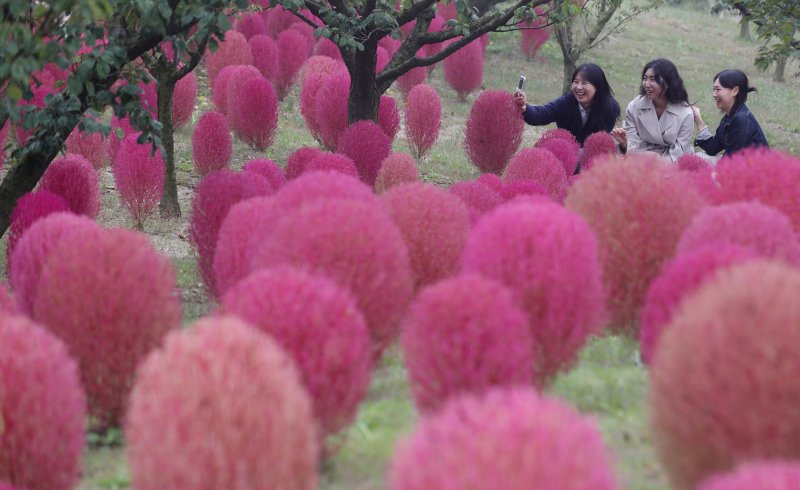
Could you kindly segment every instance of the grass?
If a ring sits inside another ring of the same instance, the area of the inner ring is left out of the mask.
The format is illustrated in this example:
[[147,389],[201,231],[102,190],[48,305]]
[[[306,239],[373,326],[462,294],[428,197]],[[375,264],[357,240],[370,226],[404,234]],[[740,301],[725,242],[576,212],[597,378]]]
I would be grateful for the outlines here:
[[[748,104],[762,125],[772,146],[797,154],[800,119],[786,107],[800,107],[800,88],[795,78],[783,84],[771,82],[770,74],[758,73],[752,64],[758,44],[737,39],[738,29],[735,19],[714,17],[696,10],[664,7],[639,18],[580,61],[592,61],[602,65],[623,108],[638,92],[641,67],[655,57],[669,57],[680,70],[692,99],[696,100],[713,129],[717,123],[716,111],[710,96],[711,77],[722,68],[737,67],[745,70],[759,90]],[[638,360],[637,346],[633,341],[614,336],[590,340],[574,369],[558,378],[547,393],[566,399],[578,409],[594,417],[615,454],[618,474],[628,488],[642,490],[667,490],[666,479],[652,448],[646,417],[647,373]],[[386,488],[384,475],[396,442],[412,430],[417,417],[409,396],[402,356],[396,348],[390,349],[381,365],[374,371],[371,389],[359,412],[358,421],[336,442],[341,448],[323,468],[322,487],[329,490],[362,490]],[[157,248],[173,259],[184,301],[184,320],[187,325],[215,307],[206,297],[188,241],[187,224],[193,190],[199,179],[191,170],[190,127],[176,132],[176,155],[183,219],[166,221],[154,216],[144,227]],[[520,74],[527,75],[527,96],[532,103],[544,103],[560,95],[562,68],[560,51],[553,39],[544,46],[537,61],[526,61],[518,49],[516,34],[494,35],[487,51],[484,88],[513,90]],[[477,176],[477,172],[468,162],[462,150],[464,123],[476,95],[463,104],[444,82],[441,67],[434,71],[430,83],[440,91],[443,109],[441,136],[428,158],[418,164],[424,180],[443,185]],[[301,146],[316,144],[301,121],[296,90],[282,102],[279,133],[273,146],[266,153],[258,153],[237,141],[232,166],[238,169],[250,158],[270,158],[283,164],[290,153]],[[123,448],[99,446],[86,450],[81,490],[118,489],[130,486]],[[109,170],[102,174],[103,209],[98,220],[106,226],[132,226],[119,204]],[[194,123],[204,110],[212,108],[203,73],[199,77],[200,94]],[[526,127],[523,145],[532,145],[546,128]],[[408,151],[401,131],[394,143],[394,151]],[[391,88],[388,94],[400,99],[398,90]],[[0,253],[5,250],[5,240],[0,241]]]

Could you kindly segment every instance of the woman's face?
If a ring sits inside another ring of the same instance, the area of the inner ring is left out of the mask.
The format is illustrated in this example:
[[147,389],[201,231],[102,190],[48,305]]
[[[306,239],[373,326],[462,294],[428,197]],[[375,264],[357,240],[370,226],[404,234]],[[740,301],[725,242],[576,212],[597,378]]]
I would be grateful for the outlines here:
[[595,86],[589,81],[584,79],[582,73],[578,73],[573,81],[572,80],[571,90],[578,102],[585,108],[592,106],[593,98],[596,92]]
[[658,82],[654,71],[652,68],[648,68],[645,73],[642,80],[642,85],[648,98],[654,101],[663,98],[665,90]]
[[725,113],[728,114],[733,106],[735,102],[736,95],[738,95],[739,87],[728,88],[724,87],[720,84],[719,79],[716,79],[713,84],[712,95],[716,103],[716,106]]

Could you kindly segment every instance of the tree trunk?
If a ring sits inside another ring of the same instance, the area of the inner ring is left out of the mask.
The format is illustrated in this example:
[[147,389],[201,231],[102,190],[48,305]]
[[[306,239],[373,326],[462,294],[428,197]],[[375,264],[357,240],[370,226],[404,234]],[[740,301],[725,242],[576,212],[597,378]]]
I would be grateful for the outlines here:
[[160,215],[165,218],[175,218],[181,215],[177,192],[177,184],[174,157],[174,130],[172,120],[172,107],[175,85],[172,74],[167,69],[157,70],[158,96],[158,119],[162,125],[161,138],[164,149],[165,177],[163,193],[160,203]]
[[740,29],[739,38],[746,40],[751,40],[750,27],[750,21],[746,18],[742,18],[740,21]]
[[776,66],[775,71],[773,77],[773,81],[778,82],[785,82],[785,70],[788,60],[788,56],[783,56],[778,58],[776,62]]
[[563,64],[563,71],[562,92],[566,92],[570,90],[572,79],[572,75],[577,66],[577,62],[580,56],[580,52],[575,50],[570,29],[570,20],[556,27],[556,36],[562,52]]
[[377,41],[370,39],[364,45],[364,50],[355,52],[354,61],[350,67],[351,84],[348,102],[348,124],[363,120],[371,120],[377,122],[378,111],[380,98],[376,83],[377,47]]
[[57,156],[57,152],[50,153],[32,152],[28,157],[22,160],[12,167],[0,185],[0,237],[7,230],[10,224],[10,217],[18,199],[26,193],[32,191],[48,167],[50,162]]

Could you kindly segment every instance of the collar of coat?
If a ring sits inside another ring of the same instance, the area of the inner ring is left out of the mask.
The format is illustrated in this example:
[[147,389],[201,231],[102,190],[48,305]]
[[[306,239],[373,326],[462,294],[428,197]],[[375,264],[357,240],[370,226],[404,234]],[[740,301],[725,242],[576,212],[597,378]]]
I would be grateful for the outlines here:
[[[655,107],[651,99],[645,95],[640,95],[636,104],[637,110],[655,110]],[[677,104],[668,102],[665,109],[665,112],[669,112],[675,115],[680,115],[682,111],[681,112],[681,108],[688,107],[683,104]]]

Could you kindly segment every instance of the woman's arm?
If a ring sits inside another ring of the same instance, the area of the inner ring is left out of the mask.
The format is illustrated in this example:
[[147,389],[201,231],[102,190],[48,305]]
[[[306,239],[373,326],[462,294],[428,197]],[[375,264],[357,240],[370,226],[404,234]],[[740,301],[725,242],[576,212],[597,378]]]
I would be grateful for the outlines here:
[[627,142],[627,147],[623,150],[622,145],[620,147],[621,150],[626,151],[636,151],[644,146],[644,144],[638,132],[638,122],[632,109],[634,102],[631,102],[626,109],[626,114],[622,129],[624,130]]
[[744,113],[739,110],[730,120],[727,126],[727,131],[724,142],[728,144],[724,148],[727,155],[742,149],[753,145],[753,141],[751,141],[751,117],[748,113]]
[[555,122],[560,112],[568,110],[566,106],[566,98],[563,96],[554,100],[543,106],[539,106],[527,104],[523,113],[523,117],[526,123],[537,126],[549,124]]
[[694,144],[698,146],[706,152],[706,154],[713,156],[723,150],[722,141],[720,130],[723,126],[721,123],[718,128],[717,135],[711,135],[701,116],[699,108],[692,106],[694,117],[694,122],[698,130],[698,135],[694,142]]

